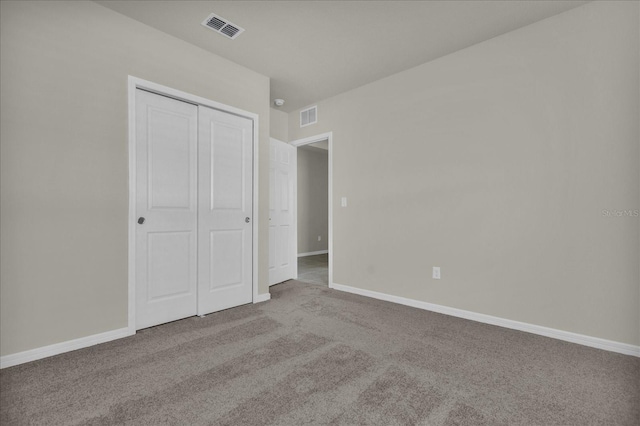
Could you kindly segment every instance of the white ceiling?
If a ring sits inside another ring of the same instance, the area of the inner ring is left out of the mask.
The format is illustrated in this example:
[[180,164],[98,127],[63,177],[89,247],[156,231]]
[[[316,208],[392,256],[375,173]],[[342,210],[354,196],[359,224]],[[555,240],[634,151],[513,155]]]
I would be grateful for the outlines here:
[[[287,102],[281,109],[288,112],[426,62],[581,5],[587,1],[524,1],[270,1],[213,1],[97,0],[102,5],[258,72],[271,78],[271,99],[282,98]],[[202,26],[202,22],[212,12],[247,30],[233,41]]]

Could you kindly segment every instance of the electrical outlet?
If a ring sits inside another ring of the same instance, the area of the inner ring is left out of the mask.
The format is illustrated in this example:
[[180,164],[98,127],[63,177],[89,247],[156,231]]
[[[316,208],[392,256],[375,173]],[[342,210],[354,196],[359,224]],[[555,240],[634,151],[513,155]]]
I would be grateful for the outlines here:
[[341,206],[343,207],[347,207],[347,197],[341,197]]
[[321,236],[318,236],[317,239],[319,241],[321,241]]
[[434,279],[439,279],[441,278],[441,274],[440,267],[435,267],[434,265],[432,275],[433,280]]

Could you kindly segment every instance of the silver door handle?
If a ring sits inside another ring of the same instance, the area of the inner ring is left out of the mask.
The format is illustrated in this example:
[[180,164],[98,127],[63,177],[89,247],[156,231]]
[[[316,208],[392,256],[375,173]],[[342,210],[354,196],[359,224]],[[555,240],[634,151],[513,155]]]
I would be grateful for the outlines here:
[[248,217],[246,217],[245,220],[246,223],[249,223],[251,219]]
[[145,222],[145,218],[143,217],[139,217],[138,222],[137,220],[138,224],[143,224]]

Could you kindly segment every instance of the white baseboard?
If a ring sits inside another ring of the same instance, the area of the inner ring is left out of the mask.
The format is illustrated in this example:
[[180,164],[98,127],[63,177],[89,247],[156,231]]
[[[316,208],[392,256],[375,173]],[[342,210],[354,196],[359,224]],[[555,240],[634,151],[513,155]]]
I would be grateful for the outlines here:
[[358,288],[334,283],[330,283],[329,288],[391,302],[448,315],[484,323],[522,331],[596,348],[618,353],[640,357],[640,346],[633,345],[565,331],[492,316],[411,299]]
[[[358,288],[334,283],[330,283],[329,288],[395,303],[466,319],[531,333],[618,353],[640,357],[640,346],[633,345],[560,330],[487,315],[445,306]],[[123,328],[106,332],[25,351],[0,357],[0,370],[9,367],[33,361],[129,336],[135,334],[135,330],[128,328]],[[270,293],[265,293],[257,296],[254,304],[270,300]]]
[[320,251],[308,252],[304,253],[300,253],[296,256],[298,257],[302,257],[311,256],[315,255],[328,254],[328,250],[322,250]]
[[[127,327],[81,338],[76,339],[54,344],[0,357],[0,369],[1,369],[41,359],[67,352],[92,346],[98,344],[133,335],[135,334],[135,330]],[[257,296],[253,303],[263,302],[270,300],[270,293],[265,293]]]
[[270,300],[270,293],[263,293],[265,294],[260,294],[255,297],[253,304],[263,302]]
[[127,327],[76,339],[50,345],[0,357],[0,369],[9,367],[75,350],[84,348],[103,343],[135,334],[135,330],[132,330]]

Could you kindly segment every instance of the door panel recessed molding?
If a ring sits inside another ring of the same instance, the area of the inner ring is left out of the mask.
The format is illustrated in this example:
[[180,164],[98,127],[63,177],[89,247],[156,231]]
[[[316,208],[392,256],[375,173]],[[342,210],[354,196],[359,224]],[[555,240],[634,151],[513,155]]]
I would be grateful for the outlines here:
[[149,210],[166,209],[183,209],[194,210],[195,204],[188,189],[195,184],[195,156],[192,147],[189,143],[189,138],[193,136],[190,131],[190,117],[170,111],[164,111],[152,106],[147,106],[147,116],[148,150],[147,154],[148,184],[148,206]]
[[147,302],[152,302],[169,298],[175,296],[188,294],[191,290],[188,284],[192,278],[192,266],[190,260],[193,255],[192,248],[194,244],[192,231],[163,231],[159,232],[148,232],[147,237],[147,254],[148,258],[147,265],[158,265],[154,268],[148,268]]
[[[244,229],[227,229],[225,230],[214,230],[210,232],[210,254],[212,258],[210,265],[209,292],[229,287],[242,285],[244,276],[241,259],[242,253],[246,248],[244,245]],[[213,261],[214,257],[217,261]]]

